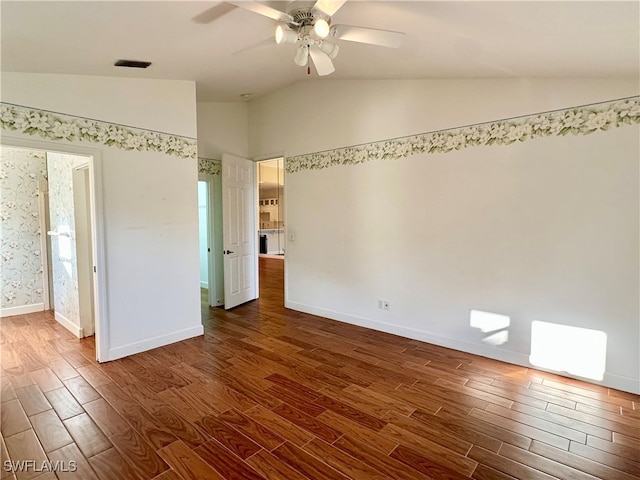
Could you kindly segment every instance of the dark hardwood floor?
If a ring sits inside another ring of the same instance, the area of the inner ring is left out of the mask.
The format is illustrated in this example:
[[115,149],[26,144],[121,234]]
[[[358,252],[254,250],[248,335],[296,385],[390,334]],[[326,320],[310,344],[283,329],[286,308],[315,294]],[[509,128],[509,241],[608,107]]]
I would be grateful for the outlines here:
[[[204,307],[206,335],[102,365],[95,363],[93,339],[77,340],[46,313],[1,319],[1,441],[2,467],[7,460],[59,461],[59,469],[74,460],[77,472],[57,472],[57,479],[239,479],[452,479],[472,477],[478,479],[573,479],[584,478],[625,479],[640,478],[640,397],[623,392],[284,309],[282,260],[260,259],[261,298],[231,311]],[[19,471],[18,478],[56,479],[53,473],[36,474]],[[16,478],[4,468],[0,480]]]

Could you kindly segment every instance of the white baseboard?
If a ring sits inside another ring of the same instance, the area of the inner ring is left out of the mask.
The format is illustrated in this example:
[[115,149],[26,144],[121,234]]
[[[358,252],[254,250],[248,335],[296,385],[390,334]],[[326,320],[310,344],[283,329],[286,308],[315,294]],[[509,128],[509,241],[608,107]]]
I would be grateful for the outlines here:
[[200,287],[203,288],[207,289],[209,288],[208,283],[209,282],[206,282],[200,281]]
[[64,327],[76,336],[76,337],[81,338],[83,337],[83,329],[75,324],[59,312],[54,311],[54,318]]
[[602,382],[571,375],[565,372],[558,372],[542,369],[531,364],[528,355],[486,345],[480,345],[470,342],[440,336],[424,331],[369,319],[287,300],[285,304],[286,308],[372,329],[445,347],[529,368],[545,371],[572,378],[576,378],[583,381],[640,395],[640,380],[632,378],[606,373]]
[[37,303],[39,304],[25,305],[21,306],[11,307],[0,309],[0,318],[26,314],[44,311],[44,303]]
[[605,372],[603,381],[601,383],[602,385],[619,390],[636,394],[640,395],[640,379],[636,379],[630,378],[608,373]]
[[204,334],[204,329],[202,325],[201,325],[163,335],[158,336],[118,347],[109,349],[107,354],[107,358],[100,361],[109,361],[114,360],[138,353],[167,345]]

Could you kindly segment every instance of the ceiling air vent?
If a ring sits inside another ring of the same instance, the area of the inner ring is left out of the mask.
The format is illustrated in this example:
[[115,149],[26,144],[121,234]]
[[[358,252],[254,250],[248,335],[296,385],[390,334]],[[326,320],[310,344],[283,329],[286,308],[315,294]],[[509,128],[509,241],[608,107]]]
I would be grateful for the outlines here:
[[143,61],[129,60],[125,60],[121,59],[117,61],[116,61],[114,65],[114,66],[118,67],[137,68],[146,68],[150,66],[152,62]]

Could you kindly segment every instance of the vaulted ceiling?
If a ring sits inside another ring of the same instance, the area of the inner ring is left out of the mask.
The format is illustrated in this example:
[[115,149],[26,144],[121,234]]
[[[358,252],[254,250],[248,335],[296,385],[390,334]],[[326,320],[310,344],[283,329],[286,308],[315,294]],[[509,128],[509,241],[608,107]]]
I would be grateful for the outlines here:
[[[244,92],[255,97],[293,83],[318,77],[293,63],[294,45],[264,44],[263,40],[272,38],[277,22],[240,8],[219,7],[222,2],[122,1],[3,1],[1,5],[1,65],[3,71],[57,73],[193,80],[197,82],[197,101],[238,101]],[[638,77],[640,68],[640,5],[638,1],[618,2],[569,1],[495,2],[473,1],[365,1],[349,0],[333,17],[333,22],[407,32],[404,44],[396,50],[339,40],[341,50],[334,62],[337,71],[327,78],[353,79],[428,78],[615,77]],[[147,70],[115,68],[112,63],[121,58],[152,61],[153,65]],[[209,23],[201,23],[207,13],[225,12]],[[289,2],[262,2],[285,11]],[[263,41],[259,49],[251,46]]]

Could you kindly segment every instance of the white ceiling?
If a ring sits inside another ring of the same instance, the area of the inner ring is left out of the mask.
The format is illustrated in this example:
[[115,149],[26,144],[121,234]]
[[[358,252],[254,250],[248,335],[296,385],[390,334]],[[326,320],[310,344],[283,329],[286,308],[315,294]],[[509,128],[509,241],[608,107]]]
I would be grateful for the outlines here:
[[[546,77],[638,77],[640,57],[640,2],[582,1],[559,2],[541,1],[464,2],[450,1],[365,1],[349,0],[333,17],[333,24],[349,24],[406,32],[406,41],[398,50],[340,41],[341,50],[335,61],[336,72],[329,77],[338,79]],[[308,78],[305,69],[293,64],[294,45],[272,45],[233,54],[272,36],[277,22],[237,7],[209,24],[198,23],[193,19],[222,2],[124,1],[97,2],[93,1],[2,1],[1,5],[1,65],[3,71],[58,73],[196,80],[198,101],[239,101],[241,93],[250,93],[255,97],[293,83],[317,77],[314,70]],[[154,64],[147,70],[115,68],[112,63],[119,58],[150,61]],[[285,11],[288,2],[263,2]]]

